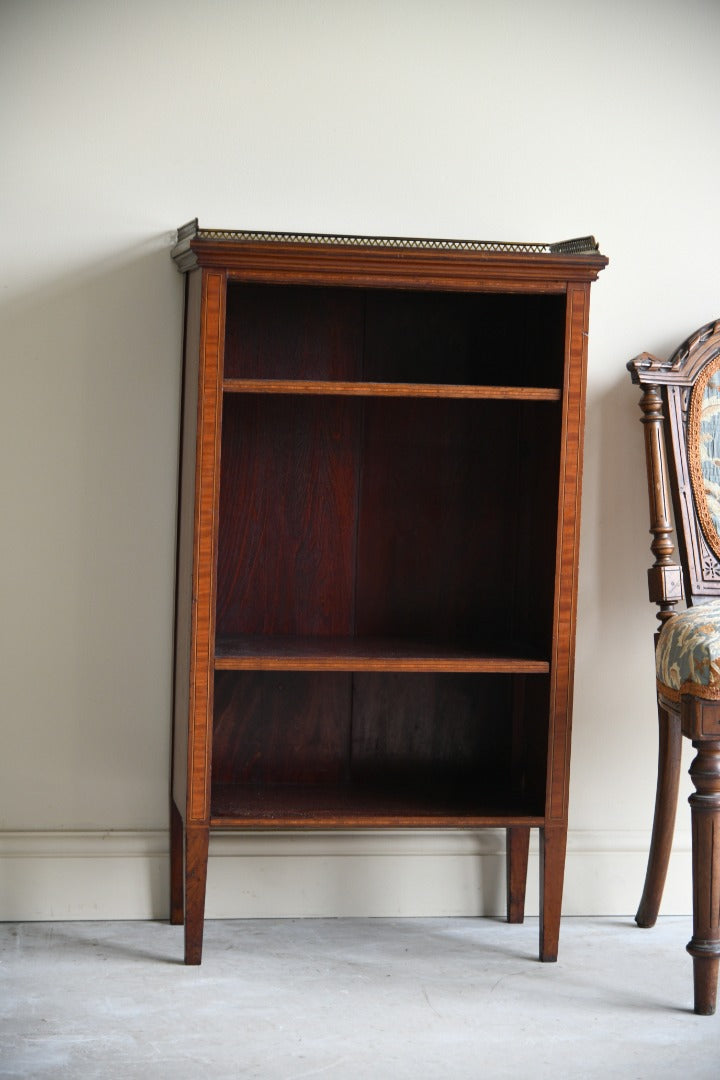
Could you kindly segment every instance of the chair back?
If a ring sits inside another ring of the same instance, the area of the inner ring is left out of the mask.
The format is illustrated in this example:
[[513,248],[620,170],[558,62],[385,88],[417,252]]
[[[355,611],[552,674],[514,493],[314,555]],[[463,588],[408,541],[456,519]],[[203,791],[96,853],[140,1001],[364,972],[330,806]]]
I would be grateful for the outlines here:
[[[642,390],[641,406],[645,435],[646,460],[655,564],[648,572],[650,599],[661,607],[658,616],[661,624],[673,614],[675,606],[685,593],[689,606],[720,595],[720,319],[697,330],[665,361],[645,352],[627,364],[633,380]],[[670,508],[672,502],[681,566],[675,564]]]

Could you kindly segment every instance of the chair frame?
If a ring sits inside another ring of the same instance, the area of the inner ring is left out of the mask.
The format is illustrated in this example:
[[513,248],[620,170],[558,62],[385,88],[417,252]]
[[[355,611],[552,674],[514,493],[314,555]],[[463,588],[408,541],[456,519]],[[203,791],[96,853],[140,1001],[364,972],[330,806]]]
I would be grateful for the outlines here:
[[[676,617],[676,606],[686,593],[688,606],[720,597],[720,539],[708,525],[697,463],[687,446],[698,421],[694,407],[696,386],[709,365],[720,358],[720,319],[701,327],[665,361],[645,352],[627,364],[633,381],[643,391],[640,403],[644,431],[653,554],[656,560],[648,572],[649,598],[659,606],[657,641],[663,624]],[[693,934],[687,948],[693,959],[695,1012],[704,1016],[715,1013],[720,952],[720,700],[698,693],[677,693],[659,683],[657,699],[659,730],[658,776],[654,820],[646,879],[636,921],[640,927],[652,927],[657,919],[669,861],[678,797],[682,736],[690,739],[697,753],[689,770],[695,789],[689,799],[692,823]],[[681,565],[674,561],[671,497]]]

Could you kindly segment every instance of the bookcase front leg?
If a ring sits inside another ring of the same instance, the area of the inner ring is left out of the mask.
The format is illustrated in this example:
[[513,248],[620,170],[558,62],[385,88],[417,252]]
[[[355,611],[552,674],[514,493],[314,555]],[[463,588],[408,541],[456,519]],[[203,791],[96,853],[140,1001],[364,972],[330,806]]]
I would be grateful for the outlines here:
[[209,837],[209,826],[188,825],[185,832],[185,965],[197,965],[201,963],[202,954]]
[[524,918],[527,872],[530,834],[530,827],[507,827],[506,837],[507,921],[511,923],[522,923]]
[[567,826],[563,825],[540,828],[540,945],[539,952],[540,960],[544,962],[553,962],[557,961],[567,836]]

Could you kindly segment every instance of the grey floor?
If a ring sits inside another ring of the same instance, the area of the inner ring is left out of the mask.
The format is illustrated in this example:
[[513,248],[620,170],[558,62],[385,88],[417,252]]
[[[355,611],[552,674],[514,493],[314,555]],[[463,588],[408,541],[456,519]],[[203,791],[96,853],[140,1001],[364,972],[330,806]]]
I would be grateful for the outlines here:
[[691,962],[683,948],[691,932],[690,919],[664,918],[653,931],[639,931],[630,919],[564,919],[559,963],[544,965],[536,961],[537,919],[515,927],[496,919],[216,921],[206,923],[204,962],[199,969],[181,965],[182,930],[162,923],[33,923],[0,925],[0,1076],[23,1078],[140,1078],[192,1080],[248,1077],[287,1080],[306,1078],[449,1078],[705,1078],[720,1078],[720,1017],[697,1017],[692,1013]]

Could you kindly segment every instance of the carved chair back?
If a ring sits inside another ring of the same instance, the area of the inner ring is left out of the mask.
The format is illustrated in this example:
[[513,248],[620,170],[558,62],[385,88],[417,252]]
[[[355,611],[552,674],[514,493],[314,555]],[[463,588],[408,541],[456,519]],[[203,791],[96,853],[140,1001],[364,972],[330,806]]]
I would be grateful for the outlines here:
[[[650,600],[660,606],[658,617],[661,624],[672,616],[676,605],[685,593],[689,606],[720,595],[720,319],[703,327],[684,342],[668,360],[661,360],[645,352],[627,364],[634,382],[641,386],[651,520],[652,546],[655,562],[648,572]],[[673,559],[671,504],[673,508],[681,567]]]

